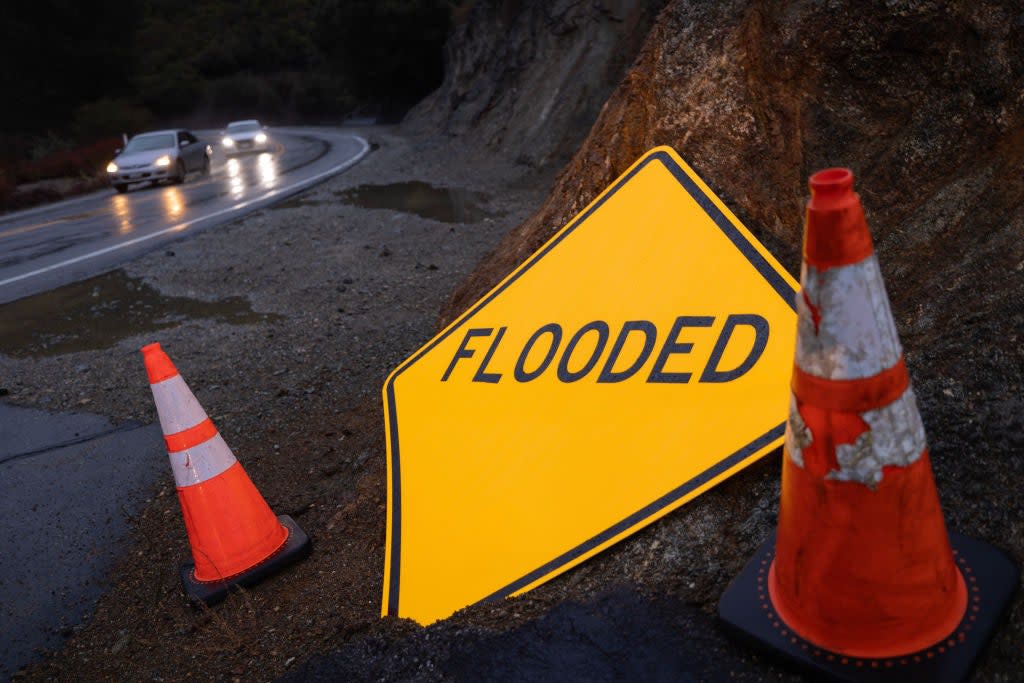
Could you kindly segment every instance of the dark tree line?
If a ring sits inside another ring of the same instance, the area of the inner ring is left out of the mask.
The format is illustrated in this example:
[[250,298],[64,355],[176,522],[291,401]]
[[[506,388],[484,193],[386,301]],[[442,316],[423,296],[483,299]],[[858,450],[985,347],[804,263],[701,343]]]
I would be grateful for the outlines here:
[[440,84],[443,75],[442,50],[456,3],[441,0],[143,0],[13,0],[0,6],[0,47],[6,55],[0,73],[0,129],[8,155],[27,139],[63,139],[81,143],[107,135],[177,122],[212,126],[234,116],[256,116],[269,120],[314,120],[360,111],[394,117]]

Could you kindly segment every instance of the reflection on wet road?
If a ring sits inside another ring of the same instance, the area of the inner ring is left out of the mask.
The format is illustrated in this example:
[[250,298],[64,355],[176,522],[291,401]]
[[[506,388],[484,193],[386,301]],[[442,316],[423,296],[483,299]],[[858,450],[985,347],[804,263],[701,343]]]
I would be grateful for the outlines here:
[[[234,218],[336,173],[358,160],[369,149],[363,139],[340,131],[297,129],[272,130],[275,152],[235,156],[226,159],[216,147],[210,175],[190,174],[183,185],[132,185],[127,194],[116,194],[112,190],[54,206],[0,217],[0,304],[96,274],[181,236],[184,231],[202,229]],[[204,141],[214,144],[209,135]]]
[[278,180],[277,161],[274,156],[268,153],[261,153],[255,159],[255,164],[247,166],[243,161],[236,158],[229,159],[226,164],[226,168],[231,196],[237,199],[244,197],[247,187],[258,187],[272,190],[277,184]]

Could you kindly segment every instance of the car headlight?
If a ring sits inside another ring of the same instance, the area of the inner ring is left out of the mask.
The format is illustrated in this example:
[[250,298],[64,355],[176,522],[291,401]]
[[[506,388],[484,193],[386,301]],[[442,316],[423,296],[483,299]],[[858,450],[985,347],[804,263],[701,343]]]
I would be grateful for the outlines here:
[[267,140],[267,136],[263,133],[258,133],[255,137],[255,142],[259,144],[264,144]]
[[169,155],[164,155],[155,160],[154,164],[159,167],[166,167],[171,164],[171,160]]
[[106,170],[109,173],[114,173],[118,171],[118,167],[115,162],[112,161],[107,165]]
[[233,147],[235,143],[233,139],[229,137],[224,137],[222,140],[222,145],[225,147]]

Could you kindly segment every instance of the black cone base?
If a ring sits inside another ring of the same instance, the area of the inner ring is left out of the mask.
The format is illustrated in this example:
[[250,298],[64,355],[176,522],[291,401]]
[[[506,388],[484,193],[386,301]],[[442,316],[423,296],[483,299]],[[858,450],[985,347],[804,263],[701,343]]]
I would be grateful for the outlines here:
[[182,565],[180,574],[185,591],[190,599],[204,603],[211,606],[223,600],[233,586],[250,587],[305,556],[310,551],[310,542],[308,537],[292,518],[286,515],[281,515],[277,518],[288,531],[288,537],[284,545],[276,552],[261,563],[238,575],[233,576],[223,581],[203,582],[196,580],[194,576],[194,562]]
[[874,659],[848,657],[823,650],[792,632],[777,614],[768,596],[767,583],[768,571],[775,554],[775,536],[774,531],[726,591],[719,604],[719,615],[731,634],[770,655],[775,655],[819,677],[847,681],[876,681],[902,683],[909,681],[960,681],[967,677],[979,655],[993,633],[1002,612],[1018,584],[1018,570],[1012,561],[1001,551],[985,543],[954,533],[950,534],[955,560],[964,577],[968,593],[968,603],[964,619],[947,638],[927,649],[897,657]]

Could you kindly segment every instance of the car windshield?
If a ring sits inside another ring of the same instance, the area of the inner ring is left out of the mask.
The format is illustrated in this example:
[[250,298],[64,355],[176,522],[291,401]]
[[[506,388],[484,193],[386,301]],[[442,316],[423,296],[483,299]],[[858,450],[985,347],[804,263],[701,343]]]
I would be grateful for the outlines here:
[[240,123],[235,123],[229,124],[228,129],[232,132],[245,132],[257,130],[261,127],[257,122],[242,122]]
[[124,149],[124,153],[130,153],[173,148],[175,147],[175,137],[173,133],[157,134],[142,135],[132,138]]

